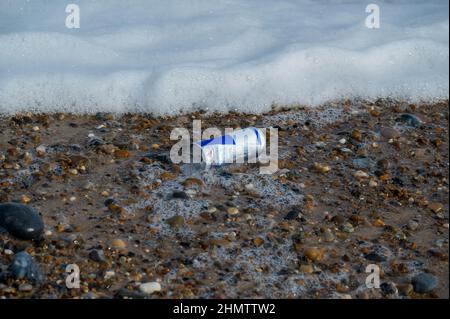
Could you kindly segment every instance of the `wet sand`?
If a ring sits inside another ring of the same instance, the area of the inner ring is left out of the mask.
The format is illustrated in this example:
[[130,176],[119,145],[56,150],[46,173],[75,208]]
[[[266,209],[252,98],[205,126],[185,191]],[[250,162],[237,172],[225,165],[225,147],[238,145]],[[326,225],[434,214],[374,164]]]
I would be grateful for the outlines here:
[[[211,115],[198,113],[170,118],[154,118],[149,115],[128,114],[119,116],[108,114],[81,116],[67,114],[2,116],[0,123],[0,203],[19,202],[36,208],[45,222],[44,239],[35,242],[19,240],[4,232],[0,234],[0,285],[0,296],[8,298],[449,298],[448,245],[448,136],[449,130],[448,101],[432,104],[414,105],[399,101],[380,100],[376,102],[344,101],[316,109],[278,109],[263,115]],[[261,175],[257,164],[228,165],[208,171],[195,171],[190,164],[175,165],[166,157],[173,143],[168,136],[174,127],[192,128],[193,118],[203,120],[203,127],[277,127],[279,131],[279,171],[272,175]],[[44,275],[43,283],[27,285],[26,280],[7,277],[7,267],[20,250],[28,251]],[[411,284],[420,273],[429,273],[439,280],[436,288],[421,294]],[[77,264],[81,272],[81,289],[68,289],[65,284],[67,264]],[[368,264],[377,264],[381,270],[381,289],[366,288],[366,269]],[[140,284],[157,281],[162,288],[150,294]]]

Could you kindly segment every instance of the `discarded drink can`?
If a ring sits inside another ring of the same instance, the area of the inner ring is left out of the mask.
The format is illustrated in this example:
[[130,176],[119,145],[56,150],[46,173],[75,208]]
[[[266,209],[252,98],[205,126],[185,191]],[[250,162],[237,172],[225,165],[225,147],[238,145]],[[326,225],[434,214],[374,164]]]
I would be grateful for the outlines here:
[[201,149],[202,157],[202,161],[208,166],[216,166],[228,163],[243,163],[247,161],[255,163],[257,158],[266,147],[266,140],[264,132],[260,129],[252,127],[235,131],[233,133],[214,138],[198,141],[193,146]]

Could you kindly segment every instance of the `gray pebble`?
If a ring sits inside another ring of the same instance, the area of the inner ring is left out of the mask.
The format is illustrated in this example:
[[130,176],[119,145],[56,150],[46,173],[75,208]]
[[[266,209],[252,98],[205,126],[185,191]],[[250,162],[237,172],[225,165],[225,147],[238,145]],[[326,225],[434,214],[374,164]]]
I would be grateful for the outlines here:
[[438,284],[438,280],[437,277],[427,273],[421,273],[413,278],[411,282],[412,282],[414,289],[415,292],[420,293],[425,293],[430,292],[436,288]]
[[43,281],[43,276],[39,267],[33,260],[33,259],[27,252],[23,251],[16,254],[10,266],[9,267],[9,271],[14,278],[19,279],[26,278],[31,283],[39,283]]

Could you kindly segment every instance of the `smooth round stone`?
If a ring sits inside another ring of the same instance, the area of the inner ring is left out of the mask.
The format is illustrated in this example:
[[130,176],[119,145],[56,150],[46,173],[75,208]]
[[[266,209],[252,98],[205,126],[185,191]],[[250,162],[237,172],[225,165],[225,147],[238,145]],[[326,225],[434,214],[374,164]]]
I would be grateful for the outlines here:
[[347,233],[352,233],[354,232],[354,228],[352,224],[348,222],[346,223],[345,223],[341,226],[341,230]]
[[384,127],[380,129],[380,132],[382,136],[388,139],[395,139],[399,137],[400,137],[400,132],[392,128],[388,127]]
[[141,292],[149,295],[154,293],[157,292],[161,291],[161,287],[160,283],[156,282],[147,282],[149,283],[144,283],[139,286],[139,289]]
[[414,127],[420,127],[423,123],[423,121],[421,119],[414,115],[410,114],[402,114],[400,118],[402,122],[404,122],[406,125]]
[[0,227],[4,228],[10,234],[20,239],[30,240],[39,239],[42,235],[44,228],[44,224],[41,217],[39,215],[34,209],[28,206],[16,203],[8,203],[4,204],[0,204]]
[[174,191],[172,195],[172,198],[175,199],[186,199],[184,200],[190,199],[189,195],[186,192],[182,191]]
[[286,220],[293,220],[298,218],[299,216],[299,211],[295,210],[291,210],[293,211],[288,212],[286,216],[283,218]]
[[29,282],[34,283],[38,283],[42,282],[43,278],[41,271],[38,265],[34,262],[32,258],[27,252],[23,251],[16,254],[9,268],[11,275],[15,278],[19,279],[26,278]]
[[390,282],[384,282],[386,283],[382,283],[380,287],[383,294],[386,295],[397,295],[398,293],[398,289],[395,284],[396,283]]
[[369,158],[363,157],[359,157],[361,158],[355,158],[352,162],[353,166],[356,168],[361,169],[365,169],[370,168],[374,166],[374,161]]
[[106,261],[105,256],[103,250],[95,249],[91,251],[90,251],[88,255],[89,259],[93,260],[93,261],[101,263]]
[[411,221],[408,221],[407,228],[412,231],[414,231],[418,229],[419,225],[419,223],[413,220],[409,220]]
[[166,223],[172,227],[175,228],[181,227],[185,224],[185,220],[184,220],[183,216],[179,215],[176,215],[166,220]]
[[392,257],[392,253],[390,249],[384,246],[377,246],[372,249],[373,250],[364,256],[368,260],[376,262],[384,262],[388,260]]
[[33,287],[32,285],[28,284],[21,284],[18,289],[19,291],[24,292],[28,292],[32,291]]
[[438,279],[434,276],[427,273],[421,273],[412,279],[412,283],[414,288],[414,291],[418,293],[425,293],[430,292],[436,288],[438,284]]
[[228,214],[233,216],[239,214],[239,210],[235,207],[231,207],[227,209]]

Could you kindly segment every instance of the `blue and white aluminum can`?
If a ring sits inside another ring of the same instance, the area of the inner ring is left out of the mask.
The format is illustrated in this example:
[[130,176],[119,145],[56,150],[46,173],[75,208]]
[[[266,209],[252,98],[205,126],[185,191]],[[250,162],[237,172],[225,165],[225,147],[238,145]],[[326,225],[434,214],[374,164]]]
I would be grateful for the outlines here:
[[264,132],[260,129],[253,127],[235,131],[231,134],[196,142],[193,146],[200,147],[202,154],[202,162],[206,163],[207,166],[217,166],[229,163],[243,163],[247,162],[252,163],[256,163],[257,159],[266,147],[266,140]]

